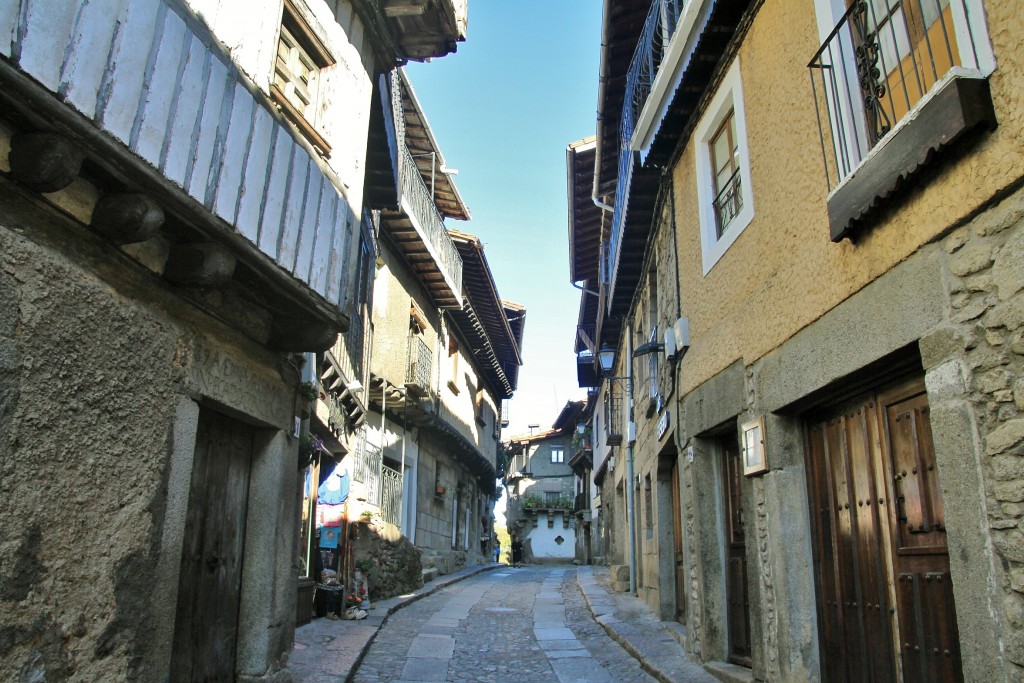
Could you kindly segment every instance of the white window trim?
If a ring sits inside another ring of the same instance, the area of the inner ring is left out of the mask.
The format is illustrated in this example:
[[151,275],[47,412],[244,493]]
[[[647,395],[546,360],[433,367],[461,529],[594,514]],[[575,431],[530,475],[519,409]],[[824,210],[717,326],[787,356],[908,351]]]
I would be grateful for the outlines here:
[[[723,79],[720,86],[695,131],[697,185],[703,274],[707,275],[713,267],[750,223],[754,216],[753,197],[743,94],[740,72],[739,58],[736,58]],[[740,158],[740,176],[743,207],[734,218],[721,238],[717,238],[716,221],[713,208],[715,194],[712,180],[713,174],[709,145],[721,123],[730,111],[734,112],[738,151]]]

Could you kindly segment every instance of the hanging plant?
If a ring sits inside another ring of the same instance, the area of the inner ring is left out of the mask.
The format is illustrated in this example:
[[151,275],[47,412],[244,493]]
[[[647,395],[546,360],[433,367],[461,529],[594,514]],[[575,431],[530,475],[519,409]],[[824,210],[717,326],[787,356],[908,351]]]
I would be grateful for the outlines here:
[[300,398],[305,398],[310,401],[315,400],[319,398],[319,388],[311,381],[307,381],[300,384],[298,390],[298,394]]
[[302,432],[299,437],[298,460],[298,465],[299,469],[304,469],[314,462],[315,462],[322,448],[322,441],[314,435],[308,432]]

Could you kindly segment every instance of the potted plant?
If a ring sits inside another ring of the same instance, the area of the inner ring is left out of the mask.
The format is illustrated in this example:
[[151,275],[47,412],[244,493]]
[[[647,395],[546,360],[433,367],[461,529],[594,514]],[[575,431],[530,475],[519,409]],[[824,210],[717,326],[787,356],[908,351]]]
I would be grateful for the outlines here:
[[311,403],[319,398],[319,391],[316,385],[312,381],[307,381],[300,384],[297,391],[297,409],[302,419],[308,419],[310,415],[310,409]]
[[444,485],[438,484],[435,490],[435,495],[439,497],[444,496],[446,492],[446,488]]
[[533,496],[524,496],[521,501],[522,507],[527,510],[533,510],[542,507],[542,501],[539,497]]

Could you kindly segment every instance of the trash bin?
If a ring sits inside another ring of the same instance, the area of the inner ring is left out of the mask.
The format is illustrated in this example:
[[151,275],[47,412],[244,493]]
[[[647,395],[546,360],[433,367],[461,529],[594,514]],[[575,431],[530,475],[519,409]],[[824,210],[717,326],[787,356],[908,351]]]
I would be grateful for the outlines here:
[[344,586],[326,586],[318,583],[316,587],[315,604],[315,608],[317,617],[324,617],[330,613],[341,616],[344,606]]

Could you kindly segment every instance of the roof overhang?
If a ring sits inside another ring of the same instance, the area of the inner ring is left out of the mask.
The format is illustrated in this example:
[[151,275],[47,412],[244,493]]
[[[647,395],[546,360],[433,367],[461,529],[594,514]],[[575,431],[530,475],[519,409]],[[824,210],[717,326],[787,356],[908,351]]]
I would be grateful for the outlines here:
[[606,213],[594,203],[592,196],[596,151],[596,138],[592,136],[568,145],[566,152],[567,174],[570,281],[596,280],[599,276],[600,246],[607,235],[604,224]]
[[408,75],[403,68],[399,72],[402,91],[402,104],[405,115],[405,140],[426,186],[433,187],[435,204],[443,217],[467,221],[471,219],[471,215],[454,181],[455,170],[449,168]]
[[[501,398],[510,398],[517,384],[518,370],[522,363],[520,344],[526,308],[501,299],[484,252],[484,245],[476,236],[458,231],[449,231],[463,261],[463,275],[464,301],[462,309],[450,311],[452,316],[474,348],[474,354],[483,369],[489,372],[489,378],[496,389],[505,394]],[[515,331],[509,313],[510,307],[514,316]]]

